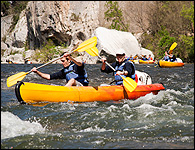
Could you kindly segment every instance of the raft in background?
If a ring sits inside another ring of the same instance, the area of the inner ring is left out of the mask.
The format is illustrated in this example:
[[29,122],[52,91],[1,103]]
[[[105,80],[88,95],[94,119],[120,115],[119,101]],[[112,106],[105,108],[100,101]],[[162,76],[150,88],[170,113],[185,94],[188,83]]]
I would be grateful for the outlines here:
[[149,60],[143,61],[145,60],[139,60],[139,64],[154,64],[155,61],[153,60]]
[[153,60],[148,60],[146,61],[139,59],[135,60],[128,60],[134,63],[135,64],[154,64],[156,62]]
[[158,63],[159,67],[166,68],[176,67],[180,67],[184,66],[184,64],[180,58],[176,58],[177,60],[177,62],[172,62],[161,60],[160,59]]

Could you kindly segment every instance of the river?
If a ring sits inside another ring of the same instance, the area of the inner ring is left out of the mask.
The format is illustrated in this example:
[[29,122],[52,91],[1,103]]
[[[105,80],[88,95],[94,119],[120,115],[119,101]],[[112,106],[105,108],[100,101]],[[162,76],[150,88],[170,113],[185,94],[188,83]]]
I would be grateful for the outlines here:
[[[7,88],[6,81],[8,77],[19,72],[28,72],[34,66],[39,66],[42,64],[1,64],[1,148],[4,149],[67,149],[194,149],[194,64],[185,64],[184,67],[168,68],[163,68],[157,67],[153,64],[135,64],[137,70],[148,73],[152,79],[152,83],[162,83],[166,89],[161,91],[156,95],[148,94],[135,100],[130,100],[124,99],[117,103],[112,101],[106,102],[74,103],[52,103],[45,106],[39,106],[23,105],[19,104],[15,95],[14,86]],[[101,64],[86,64],[86,68],[91,86],[96,86],[105,83],[109,84],[113,79],[112,74],[101,73],[100,68]],[[58,80],[48,81],[39,77],[34,73],[29,73],[22,81],[29,82],[61,85],[65,84]],[[63,67],[59,64],[51,64],[40,69],[41,72],[50,73],[57,71]]]

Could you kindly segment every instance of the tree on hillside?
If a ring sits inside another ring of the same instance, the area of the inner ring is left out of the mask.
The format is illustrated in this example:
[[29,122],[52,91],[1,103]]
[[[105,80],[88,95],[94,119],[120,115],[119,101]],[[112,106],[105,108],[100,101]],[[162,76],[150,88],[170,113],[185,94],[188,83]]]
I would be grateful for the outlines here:
[[107,21],[111,21],[111,25],[110,28],[113,29],[124,31],[128,32],[129,25],[124,23],[124,21],[122,11],[119,7],[118,3],[116,0],[115,2],[111,1],[107,1],[105,5],[108,9],[104,14],[105,14],[105,18]]
[[149,21],[149,34],[145,33],[142,37],[142,46],[152,50],[155,55],[157,59],[159,59],[163,57],[164,51],[169,49],[173,42],[177,42],[178,46],[174,49],[174,55],[175,53],[176,57],[180,57],[183,60],[188,62],[192,62],[195,60],[192,57],[194,50],[194,2],[190,1],[156,1],[152,7],[150,9],[148,21]]
[[9,14],[8,10],[10,9],[10,4],[11,6],[10,2],[6,1],[1,1],[1,18],[3,16],[7,16]]

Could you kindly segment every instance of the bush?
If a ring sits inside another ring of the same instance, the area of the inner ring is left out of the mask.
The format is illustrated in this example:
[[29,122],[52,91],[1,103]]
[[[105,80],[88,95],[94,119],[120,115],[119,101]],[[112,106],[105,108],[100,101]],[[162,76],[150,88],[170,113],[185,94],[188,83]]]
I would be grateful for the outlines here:
[[107,1],[105,5],[108,9],[104,14],[105,14],[105,18],[107,21],[111,21],[111,24],[110,29],[114,29],[128,32],[128,29],[129,25],[124,23],[124,21],[122,11],[123,10],[119,9],[119,6],[117,1],[113,2],[111,1]]
[[33,59],[35,59],[37,62],[38,60],[42,63],[45,63],[53,59],[53,57],[54,59],[56,55],[60,55],[62,52],[61,50],[57,49],[57,48],[51,39],[50,38],[47,42],[47,44],[44,43],[45,47],[44,45],[43,48],[40,50],[36,50],[35,52],[35,56],[34,54]]
[[175,48],[173,52],[175,56],[181,58],[183,61],[188,62],[194,62],[194,3],[189,1],[154,1],[155,5],[154,6],[151,10],[148,18],[149,24],[148,32],[149,30],[150,32],[148,35],[147,33],[143,34],[141,42],[142,46],[147,48],[148,49],[152,50],[156,58],[159,59],[163,57],[166,50],[169,50],[170,46],[175,42],[179,45]]

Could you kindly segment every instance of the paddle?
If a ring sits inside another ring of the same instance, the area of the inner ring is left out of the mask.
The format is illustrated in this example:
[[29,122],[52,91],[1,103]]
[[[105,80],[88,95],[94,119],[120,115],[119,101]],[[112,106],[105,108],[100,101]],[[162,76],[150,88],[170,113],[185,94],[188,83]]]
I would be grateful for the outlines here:
[[173,50],[177,45],[177,43],[175,41],[171,46],[168,52],[170,54],[171,54]]
[[[177,45],[177,43],[175,41],[171,46],[168,52],[170,54],[171,54],[173,50]],[[158,63],[156,63],[154,67],[157,67],[158,65]],[[161,58],[161,60],[162,60],[162,59]]]
[[[126,89],[131,92],[134,91],[137,86],[137,83],[132,79],[128,77],[124,78],[123,76],[119,75],[123,80],[123,84]],[[85,51],[92,56],[98,56],[98,58],[103,59],[98,55],[98,51],[97,47],[93,47],[87,50]],[[108,66],[116,72],[116,71],[109,63],[105,62]]]
[[[97,37],[93,37],[89,39],[80,44],[77,49],[76,49],[70,53],[70,54],[76,51],[81,52],[85,51],[90,48],[95,47],[97,43]],[[23,80],[26,75],[32,72],[33,71],[28,71],[30,72],[20,72],[16,74],[9,77],[8,76],[7,83],[7,87],[11,87],[13,85],[17,83],[17,81],[19,81]],[[55,61],[63,57],[64,56],[61,56],[45,64],[38,67],[37,69],[39,69],[49,64],[50,64]]]

